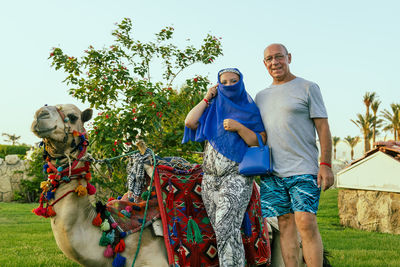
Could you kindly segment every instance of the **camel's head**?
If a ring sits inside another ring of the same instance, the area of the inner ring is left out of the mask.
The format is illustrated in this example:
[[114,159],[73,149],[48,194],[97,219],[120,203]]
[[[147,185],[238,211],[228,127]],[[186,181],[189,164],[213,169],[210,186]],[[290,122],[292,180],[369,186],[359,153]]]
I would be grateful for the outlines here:
[[74,139],[73,132],[84,132],[84,128],[83,126],[85,122],[91,119],[93,113],[92,109],[87,109],[82,112],[81,110],[74,105],[70,104],[63,104],[65,105],[45,106],[41,108],[35,113],[34,120],[31,127],[32,132],[37,136],[43,139],[46,144],[53,153],[54,154],[64,154],[65,151],[70,149],[77,142]]

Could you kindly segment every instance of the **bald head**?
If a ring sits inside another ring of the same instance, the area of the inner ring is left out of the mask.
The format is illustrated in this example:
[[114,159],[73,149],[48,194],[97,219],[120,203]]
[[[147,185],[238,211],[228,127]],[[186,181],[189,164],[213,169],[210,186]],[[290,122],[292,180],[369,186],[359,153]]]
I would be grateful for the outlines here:
[[266,52],[270,47],[278,47],[280,46],[283,50],[285,53],[285,54],[289,54],[289,53],[287,49],[283,44],[278,43],[275,43],[271,44],[264,49],[264,56]]

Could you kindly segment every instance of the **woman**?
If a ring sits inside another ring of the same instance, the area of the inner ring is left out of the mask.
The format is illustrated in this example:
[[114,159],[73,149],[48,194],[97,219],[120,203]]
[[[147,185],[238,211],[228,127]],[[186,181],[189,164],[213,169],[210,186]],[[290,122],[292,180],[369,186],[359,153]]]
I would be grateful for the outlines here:
[[202,182],[202,198],[209,218],[216,234],[217,244],[220,266],[245,266],[245,257],[240,228],[252,191],[253,178],[240,175],[238,171],[238,165],[241,161],[248,146],[255,146],[259,144],[255,132],[260,133],[265,143],[266,135],[259,111],[251,97],[246,93],[243,81],[243,76],[238,69],[230,68],[219,71],[218,76],[218,84],[209,89],[204,99],[193,108],[188,114],[185,121],[185,131],[183,143],[190,140],[200,142],[206,140],[203,165],[204,176]]

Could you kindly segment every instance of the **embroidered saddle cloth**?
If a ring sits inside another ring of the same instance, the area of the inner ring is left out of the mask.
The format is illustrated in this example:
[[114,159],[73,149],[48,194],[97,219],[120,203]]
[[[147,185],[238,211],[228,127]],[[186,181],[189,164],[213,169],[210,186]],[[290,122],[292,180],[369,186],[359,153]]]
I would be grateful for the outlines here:
[[[194,267],[199,266],[219,266],[216,239],[215,235],[201,198],[201,183],[203,175],[201,165],[188,170],[180,170],[167,166],[159,165],[156,170],[154,179],[160,213],[163,225],[164,238],[167,250],[169,263],[170,265],[183,267],[188,266]],[[246,211],[245,218],[242,225],[242,232],[243,242],[245,249],[247,266],[270,264],[270,247],[268,235],[268,229],[264,225],[261,213],[259,192],[254,183],[252,196]]]

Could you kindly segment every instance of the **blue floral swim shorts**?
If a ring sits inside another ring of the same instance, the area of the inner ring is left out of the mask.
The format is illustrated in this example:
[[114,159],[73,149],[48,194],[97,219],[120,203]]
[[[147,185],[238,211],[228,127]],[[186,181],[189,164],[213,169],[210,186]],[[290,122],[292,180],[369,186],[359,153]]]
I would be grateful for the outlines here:
[[315,175],[303,174],[305,175],[297,175],[283,178],[276,176],[261,177],[260,192],[262,213],[264,217],[271,217],[280,216],[289,213],[293,213],[299,211],[316,214],[318,209],[319,201],[321,190],[317,184],[317,176]]

